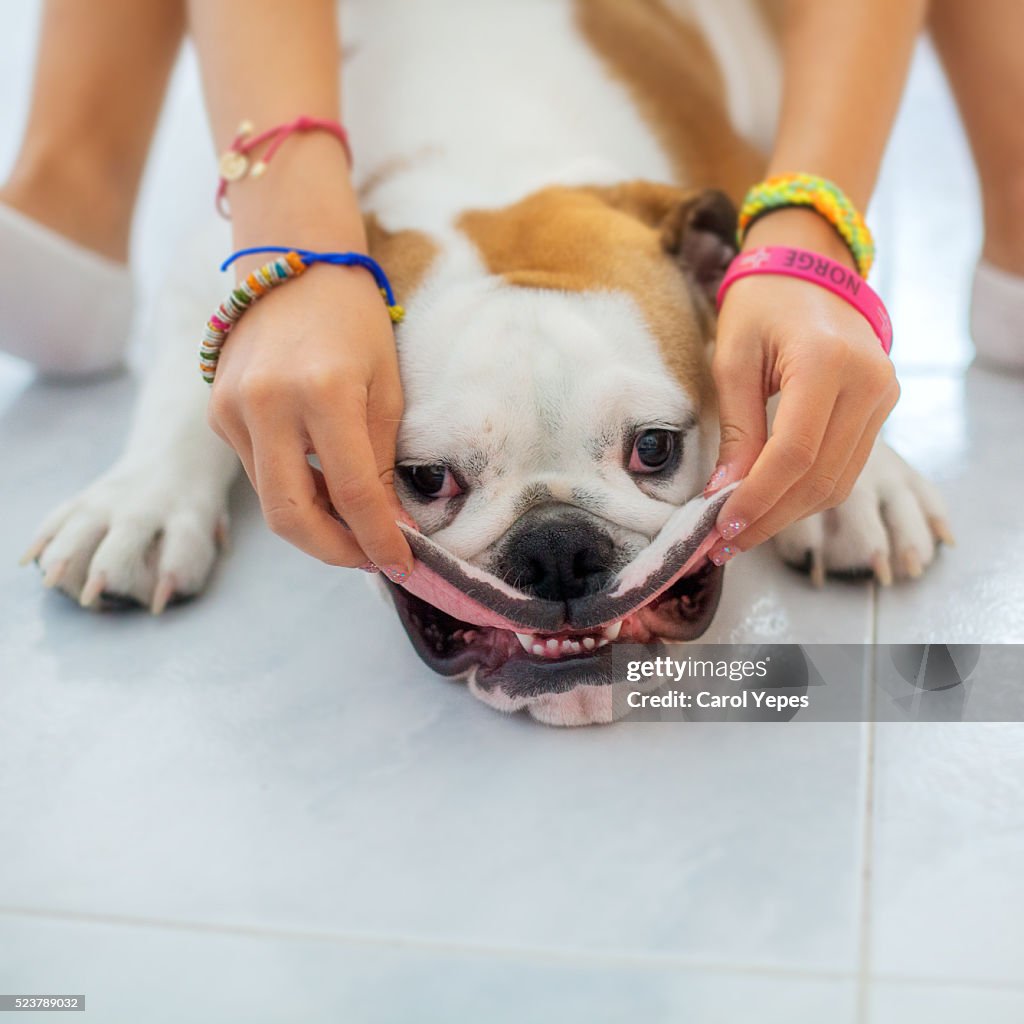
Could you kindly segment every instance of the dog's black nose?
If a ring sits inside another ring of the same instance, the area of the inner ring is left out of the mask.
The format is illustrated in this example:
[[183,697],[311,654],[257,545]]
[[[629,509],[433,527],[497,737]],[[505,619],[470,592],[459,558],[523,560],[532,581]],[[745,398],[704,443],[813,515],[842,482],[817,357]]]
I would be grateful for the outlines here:
[[519,520],[507,540],[501,560],[500,572],[503,578],[518,589],[545,600],[564,601],[578,598],[601,590],[611,578],[614,546],[610,537],[584,513],[546,508],[532,510]]

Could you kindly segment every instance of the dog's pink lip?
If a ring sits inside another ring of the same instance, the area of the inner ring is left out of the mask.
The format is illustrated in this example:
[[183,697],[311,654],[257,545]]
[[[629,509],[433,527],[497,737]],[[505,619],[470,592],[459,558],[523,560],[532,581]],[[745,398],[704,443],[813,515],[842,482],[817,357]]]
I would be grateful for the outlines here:
[[462,561],[420,533],[402,526],[416,558],[413,573],[400,584],[414,596],[457,620],[483,627],[548,635],[583,634],[627,618],[705,564],[707,553],[718,539],[714,520],[728,494],[725,490],[709,499],[698,496],[675,513],[654,542],[621,572],[608,590],[565,603],[540,600],[516,589],[482,569]]

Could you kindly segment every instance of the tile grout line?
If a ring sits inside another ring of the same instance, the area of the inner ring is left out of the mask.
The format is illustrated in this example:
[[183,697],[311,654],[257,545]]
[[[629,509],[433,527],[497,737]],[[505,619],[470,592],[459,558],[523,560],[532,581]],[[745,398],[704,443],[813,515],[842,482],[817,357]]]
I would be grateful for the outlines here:
[[877,643],[879,630],[880,602],[879,583],[872,579],[871,590],[871,618],[870,643],[866,668],[868,687],[866,714],[867,739],[865,753],[865,781],[861,857],[861,899],[859,911],[860,939],[858,955],[856,1017],[858,1024],[868,1024],[868,1004],[871,946],[871,900],[872,896],[874,823],[875,802],[874,798],[875,772]]
[[[97,925],[247,938],[325,942],[337,945],[405,949],[426,953],[444,952],[527,960],[542,958],[545,963],[555,960],[571,963],[656,969],[665,967],[686,970],[702,970],[718,974],[749,974],[810,980],[856,981],[856,972],[823,968],[794,968],[741,963],[700,961],[683,955],[611,953],[587,950],[563,950],[541,947],[488,946],[449,940],[427,940],[397,935],[333,932],[188,920],[136,917],[129,915],[0,905],[0,918],[32,918],[63,924]],[[972,990],[1024,993],[1024,983],[1018,982],[944,976],[940,978],[879,971],[873,980],[892,985],[923,987],[939,990],[961,988]]]
[[670,968],[720,974],[747,974],[814,981],[854,981],[854,974],[850,970],[708,961],[676,954],[638,953],[530,946],[523,947],[481,944],[447,939],[427,939],[383,933],[337,932],[149,917],[82,911],[64,911],[39,908],[0,905],[0,917],[41,919],[53,922],[150,929],[254,939],[272,939],[329,943],[341,946],[402,949],[435,954],[441,953],[497,957],[515,960],[537,960],[549,966],[553,961],[582,966],[626,967],[652,970]]

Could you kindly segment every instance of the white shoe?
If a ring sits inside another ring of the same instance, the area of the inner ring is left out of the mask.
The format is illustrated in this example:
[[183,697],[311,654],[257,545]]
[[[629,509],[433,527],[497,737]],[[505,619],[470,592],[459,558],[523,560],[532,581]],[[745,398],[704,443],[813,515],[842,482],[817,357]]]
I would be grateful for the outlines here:
[[984,260],[980,260],[975,270],[970,311],[970,328],[979,364],[1024,373],[1024,277],[1003,270]]
[[0,277],[0,349],[30,362],[44,375],[67,378],[85,377],[108,372],[122,364],[128,342],[134,304],[134,292],[129,268],[88,250],[0,203],[0,252],[4,252],[4,270]]

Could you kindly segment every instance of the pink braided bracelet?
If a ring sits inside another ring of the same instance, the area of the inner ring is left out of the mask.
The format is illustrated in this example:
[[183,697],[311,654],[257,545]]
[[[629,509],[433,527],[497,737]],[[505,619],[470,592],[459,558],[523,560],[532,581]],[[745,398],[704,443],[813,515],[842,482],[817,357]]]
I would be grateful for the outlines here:
[[741,254],[732,261],[718,290],[717,305],[720,310],[727,291],[732,284],[741,278],[756,274],[770,274],[794,277],[813,283],[842,298],[865,317],[878,337],[885,354],[890,353],[893,334],[891,320],[881,299],[858,274],[848,268],[817,253],[801,249],[782,246],[765,246]]

